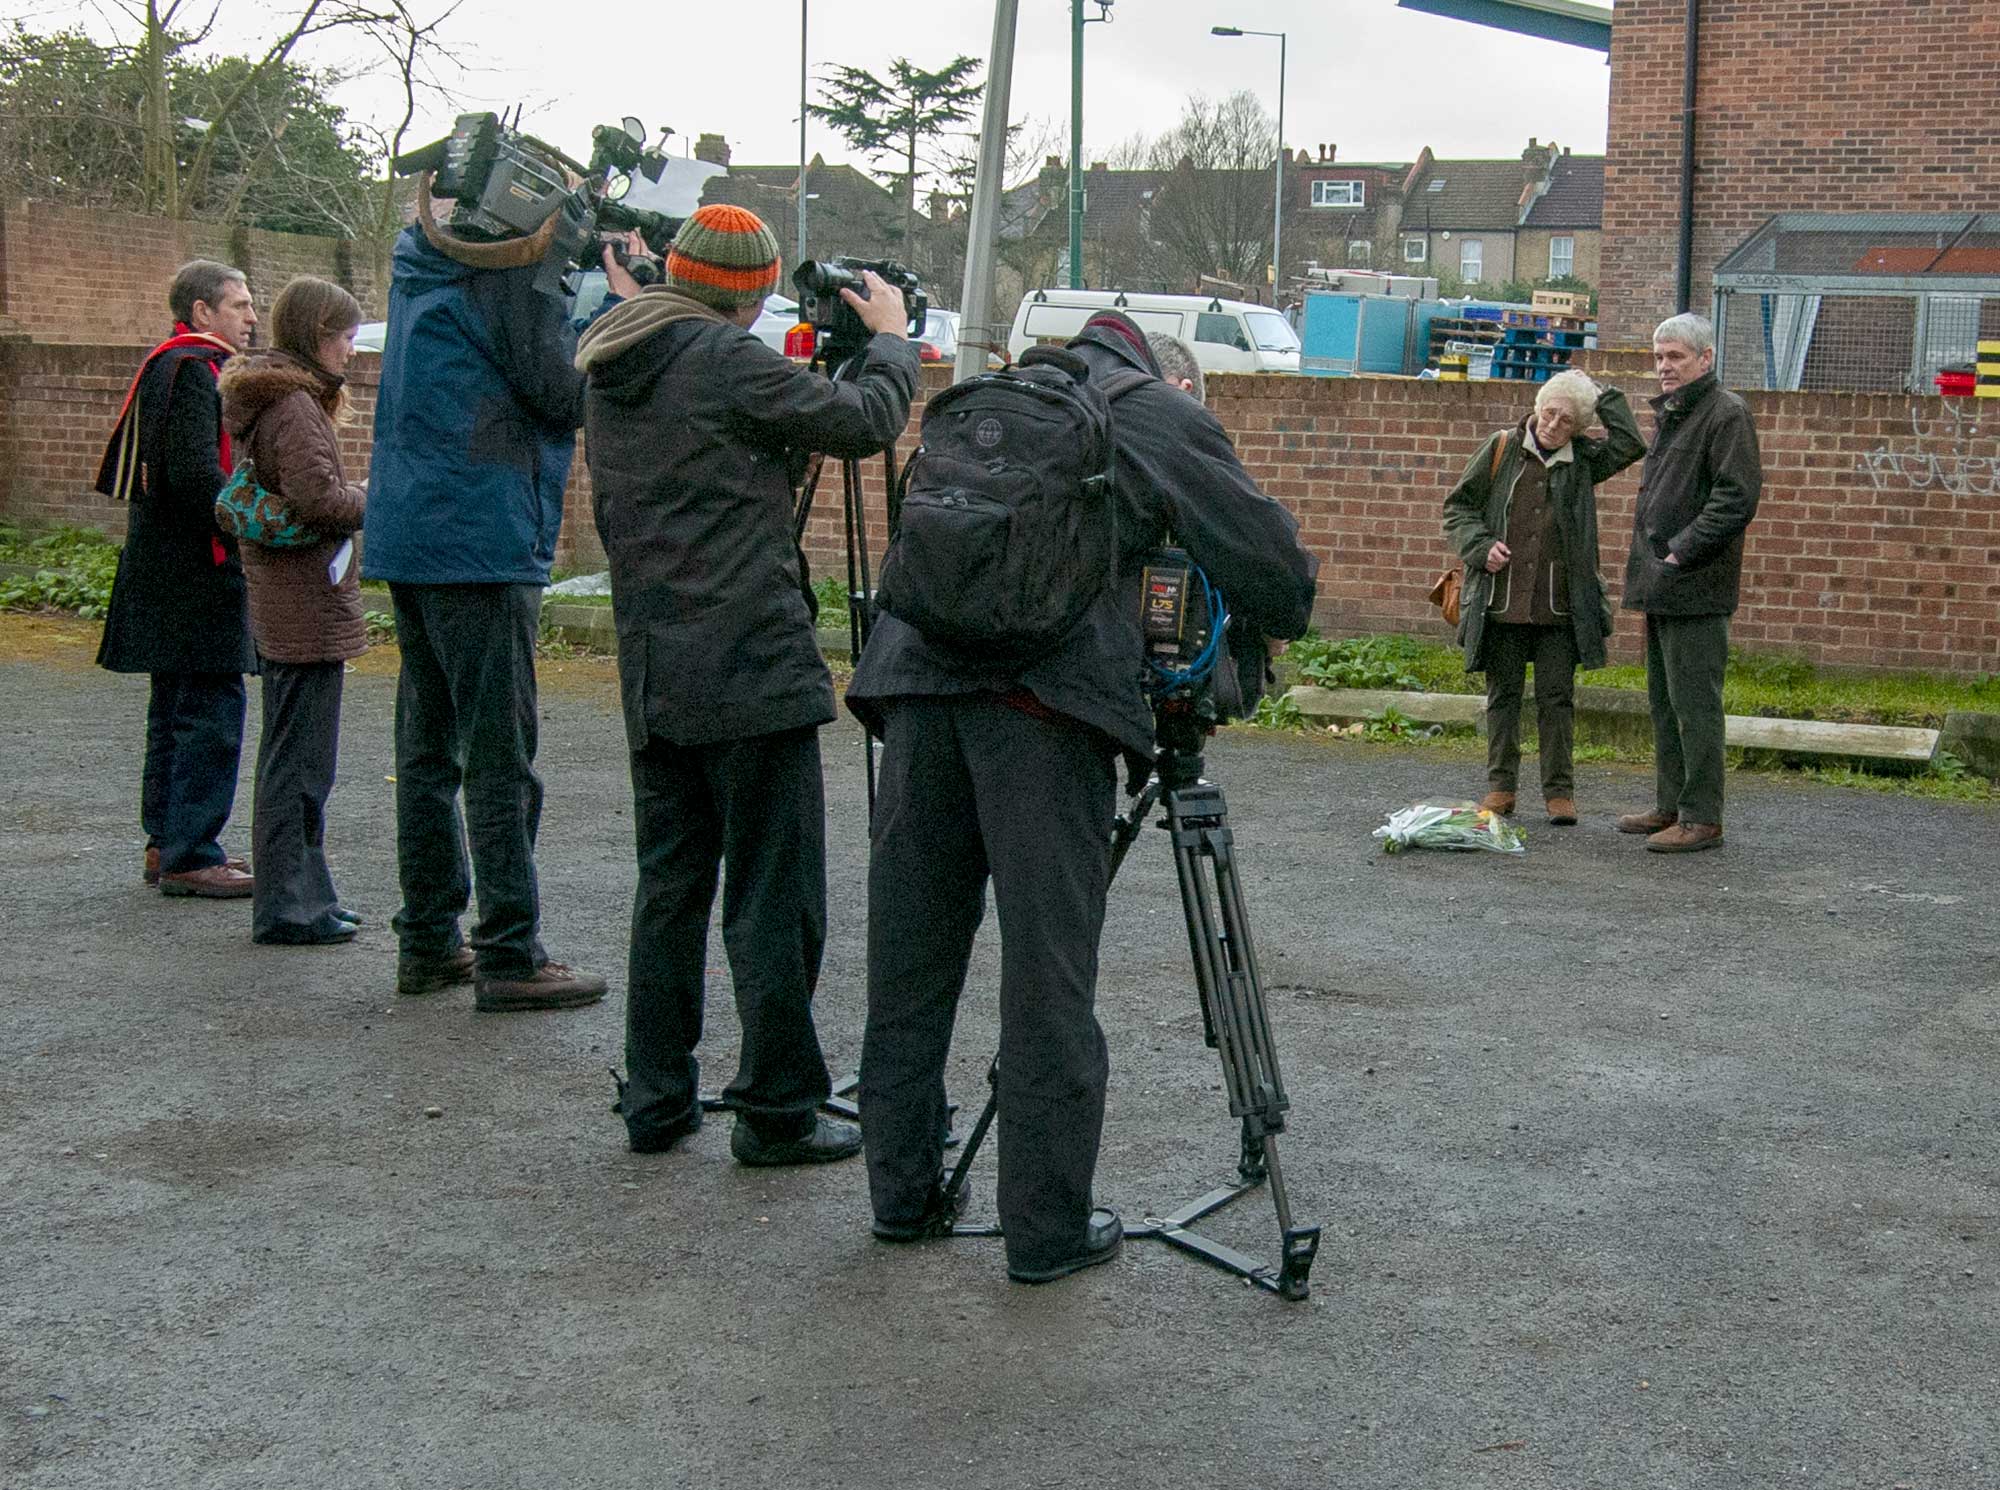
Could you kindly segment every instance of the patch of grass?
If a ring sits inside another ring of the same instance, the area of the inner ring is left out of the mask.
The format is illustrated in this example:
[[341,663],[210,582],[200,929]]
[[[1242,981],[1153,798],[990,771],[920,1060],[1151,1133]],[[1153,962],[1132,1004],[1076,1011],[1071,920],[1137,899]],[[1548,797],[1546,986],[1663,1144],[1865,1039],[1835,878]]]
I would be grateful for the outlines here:
[[0,529],[0,562],[36,566],[33,574],[0,580],[0,608],[20,610],[63,610],[87,619],[100,619],[106,614],[120,549],[98,531],[71,527],[56,529],[27,539],[16,529]]
[[848,613],[847,589],[845,580],[836,576],[823,576],[813,581],[812,588],[818,604],[818,624],[825,625],[832,621],[844,621]]
[[392,611],[370,609],[364,611],[363,617],[366,641],[369,645],[392,644],[397,641],[397,630],[395,617]]
[[1852,764],[1819,764],[1790,760],[1762,751],[1742,753],[1742,759],[1731,759],[1732,769],[1778,774],[1790,774],[1825,785],[1940,800],[2000,802],[2000,783],[1990,782],[1948,753],[1942,753],[1926,768],[1917,772]]

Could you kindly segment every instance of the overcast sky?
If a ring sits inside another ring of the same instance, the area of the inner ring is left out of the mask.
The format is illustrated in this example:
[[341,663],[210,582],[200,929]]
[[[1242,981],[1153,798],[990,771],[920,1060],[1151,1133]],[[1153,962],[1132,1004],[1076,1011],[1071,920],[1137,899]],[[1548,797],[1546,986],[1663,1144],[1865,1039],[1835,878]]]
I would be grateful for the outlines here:
[[[1391,0],[1115,0],[1111,23],[1085,26],[1085,140],[1087,151],[1104,151],[1135,134],[1158,135],[1173,125],[1187,96],[1250,89],[1276,114],[1280,47],[1275,39],[1212,37],[1212,24],[1289,33],[1285,133],[1294,149],[1333,143],[1348,160],[1411,160],[1426,143],[1441,157],[1515,157],[1532,136],[1598,154],[1605,142],[1608,72],[1601,54],[1401,9]],[[739,165],[797,160],[801,0],[622,0],[618,3],[553,4],[548,0],[465,0],[442,33],[468,69],[456,81],[464,107],[527,104],[525,127],[578,157],[587,154],[589,126],[629,113],[674,128],[677,154],[703,132],[724,134]],[[809,0],[807,62],[814,79],[836,62],[882,74],[893,57],[934,70],[961,54],[984,58],[992,38],[991,0]],[[1037,134],[1066,127],[1069,109],[1070,0],[1020,0],[1010,114]],[[216,42],[240,51],[267,37],[290,0],[222,0]],[[383,119],[400,107],[396,90],[363,80],[340,94],[352,115]],[[51,0],[0,0],[0,15],[21,14],[45,30],[79,15]],[[829,129],[809,127],[809,150],[836,161],[855,158]],[[364,55],[334,43],[307,54],[308,60],[358,65]],[[412,142],[445,133],[451,109],[440,107]],[[420,19],[438,13],[448,0],[411,0]],[[108,27],[82,15],[94,33]]]
[[[1084,144],[1101,152],[1138,131],[1155,136],[1173,125],[1188,94],[1251,90],[1276,114],[1280,46],[1274,38],[1213,38],[1211,24],[1288,32],[1285,136],[1296,148],[1334,142],[1345,158],[1407,160],[1428,142],[1439,155],[1514,157],[1531,135],[1599,153],[1605,141],[1608,71],[1601,54],[1401,9],[1391,0],[1115,0],[1110,23],[1085,26]],[[680,0],[552,11],[546,0],[466,0],[455,29],[491,69],[466,80],[493,103],[521,98],[552,141],[580,155],[591,122],[629,112],[690,142],[703,131],[724,134],[738,163],[780,163],[797,159],[800,0]],[[806,55],[813,78],[837,62],[882,74],[893,57],[933,70],[961,53],[983,58],[991,44],[993,5],[986,0],[808,0]],[[1011,116],[1060,130],[1069,118],[1069,0],[1020,0]],[[593,13],[618,17],[619,40],[571,21],[563,44],[551,45],[551,21]],[[835,161],[851,154],[825,126],[812,125],[807,147]]]

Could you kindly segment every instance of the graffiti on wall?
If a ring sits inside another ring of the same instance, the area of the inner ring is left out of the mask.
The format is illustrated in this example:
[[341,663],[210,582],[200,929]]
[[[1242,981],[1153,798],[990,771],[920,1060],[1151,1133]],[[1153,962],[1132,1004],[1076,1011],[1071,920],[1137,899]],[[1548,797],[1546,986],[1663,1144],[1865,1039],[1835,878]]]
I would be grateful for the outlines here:
[[[1942,411],[1928,416],[1924,407],[1913,403],[1910,414],[1911,448],[1899,449],[1900,437],[1856,457],[1857,468],[1869,476],[1878,492],[1939,490],[1955,495],[2000,495],[2000,455],[1972,453],[1981,442],[1980,401],[1971,399],[1943,399]],[[1987,414],[1985,444],[1990,448],[2000,433],[2000,407]]]

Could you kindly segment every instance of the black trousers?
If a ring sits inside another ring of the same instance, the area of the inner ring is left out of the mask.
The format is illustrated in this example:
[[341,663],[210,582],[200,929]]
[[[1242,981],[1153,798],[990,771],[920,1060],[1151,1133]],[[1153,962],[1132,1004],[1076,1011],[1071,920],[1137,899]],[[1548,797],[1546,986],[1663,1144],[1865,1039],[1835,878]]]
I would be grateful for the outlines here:
[[253,850],[256,879],[253,900],[253,934],[311,926],[325,919],[339,903],[324,852],[325,807],[335,781],[344,661],[289,665],[265,660],[262,664],[262,723],[255,780]]
[[809,1134],[832,1087],[810,1011],[825,939],[824,800],[817,728],[684,748],[656,739],[631,756],[639,878],[631,928],[623,1115],[634,1138],[657,1132],[691,1112],[698,1099],[696,1047],[702,1035],[707,938],[719,867],[723,872],[723,937],[743,1034],[738,1070],[723,1097],[761,1136],[778,1141]]
[[1487,622],[1487,726],[1489,746],[1489,788],[1500,791],[1515,792],[1520,760],[1520,729],[1526,669],[1533,662],[1537,717],[1540,785],[1545,798],[1574,797],[1574,681],[1578,658],[1571,625],[1527,625],[1493,622]]
[[861,1101],[872,1204],[881,1220],[919,1219],[941,1173],[946,1107],[944,1072],[955,1016],[991,878],[1001,931],[998,1206],[1010,1266],[1038,1269],[1074,1257],[1084,1241],[1104,1112],[1109,1057],[1093,1006],[1107,889],[1116,784],[1111,749],[1102,737],[1072,722],[1035,718],[989,695],[898,700],[888,709],[869,872],[868,1009],[861,1068]]
[[1719,826],[1722,821],[1726,758],[1723,692],[1728,652],[1728,615],[1672,617],[1648,614],[1645,619],[1649,703],[1654,733],[1656,773],[1656,805],[1661,812],[1677,813],[1682,822]]
[[141,810],[147,846],[159,848],[161,870],[170,874],[221,865],[227,857],[218,840],[231,812],[236,791],[247,695],[241,675],[225,673],[156,673],[151,676]]
[[404,956],[441,957],[461,945],[459,923],[476,881],[479,919],[471,937],[481,978],[506,979],[529,975],[547,959],[538,935],[540,898],[533,854],[544,794],[534,768],[538,719],[534,659],[542,590],[535,585],[390,585],[402,659],[395,713],[397,851],[403,904],[393,921]]

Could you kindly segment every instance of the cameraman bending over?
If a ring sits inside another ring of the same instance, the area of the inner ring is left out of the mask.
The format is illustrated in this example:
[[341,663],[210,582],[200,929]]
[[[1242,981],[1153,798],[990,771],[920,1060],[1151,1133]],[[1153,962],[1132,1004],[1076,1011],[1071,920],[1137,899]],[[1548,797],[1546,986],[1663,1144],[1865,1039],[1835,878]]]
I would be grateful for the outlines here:
[[867,1024],[860,1079],[876,1237],[916,1242],[948,1225],[939,1184],[946,1101],[943,1077],[953,1021],[991,876],[1001,927],[998,1204],[1010,1278],[1038,1284],[1109,1259],[1123,1236],[1117,1216],[1091,1207],[1109,1063],[1094,1009],[1098,949],[1109,881],[1118,753],[1142,770],[1153,754],[1153,718],[1141,691],[1141,565],[1170,531],[1208,573],[1247,632],[1294,638],[1309,625],[1318,563],[1299,545],[1296,519],[1257,490],[1212,414],[1166,381],[1141,331],[1124,315],[1098,314],[1071,345],[1100,389],[1111,382],[1120,576],[1053,652],[1015,671],[967,672],[895,617],[880,615],[846,700],[884,744],[870,867]]
[[806,451],[858,458],[886,449],[905,427],[919,369],[900,292],[866,273],[867,299],[842,291],[850,310],[872,334],[849,377],[837,383],[791,363],[747,333],[780,275],[778,243],[754,213],[719,203],[698,209],[677,234],[662,283],[650,285],[584,333],[576,364],[587,372],[586,441],[598,529],[609,560],[634,799],[639,879],[631,929],[626,1058],[620,1105],[633,1151],[663,1151],[700,1128],[695,1047],[701,1035],[706,942],[719,865],[724,865],[724,937],[743,1034],[739,1071],[724,1096],[737,1115],[730,1149],[746,1165],[784,1165],[846,1159],[862,1146],[854,1126],[816,1116],[831,1087],[810,1012],[825,934],[824,811],[818,728],[836,717],[830,677],[818,650],[792,527],[792,480]]

